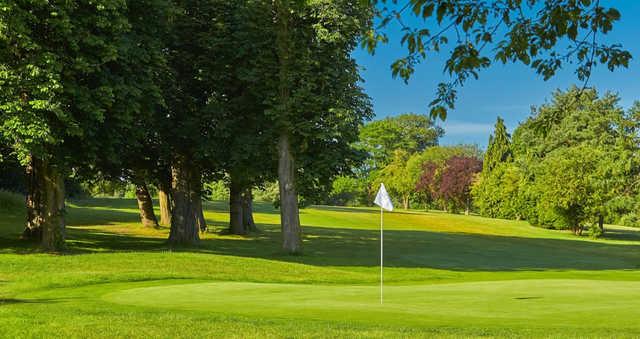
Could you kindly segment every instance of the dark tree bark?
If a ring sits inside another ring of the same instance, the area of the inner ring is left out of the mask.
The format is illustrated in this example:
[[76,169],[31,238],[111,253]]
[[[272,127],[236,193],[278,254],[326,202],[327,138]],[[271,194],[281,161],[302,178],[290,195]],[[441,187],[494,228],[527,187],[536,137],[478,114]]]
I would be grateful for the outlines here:
[[465,215],[469,215],[470,213],[471,204],[471,200],[470,196],[467,196],[466,202],[465,205]]
[[236,234],[243,235],[247,234],[247,230],[245,229],[243,220],[242,189],[241,185],[235,180],[232,174],[229,189],[230,193],[229,194],[230,219],[229,232],[232,234]]
[[295,186],[295,168],[293,155],[291,154],[289,138],[286,134],[281,134],[278,146],[279,160],[278,171],[280,196],[281,202],[280,208],[281,220],[281,227],[283,239],[282,249],[291,254],[300,253],[302,249],[301,232],[301,228],[299,218],[299,212],[296,187]]
[[580,225],[577,225],[573,227],[573,233],[578,236],[581,236],[583,232],[584,227]]
[[[202,232],[206,232],[208,228],[205,217],[204,216],[201,194],[199,193],[198,195],[199,197],[195,203],[196,212],[196,216],[195,216],[199,230]],[[198,185],[198,189],[201,193],[201,189]]]
[[606,233],[605,232],[604,227],[604,216],[600,215],[599,214],[598,225],[602,234]]
[[65,219],[64,221],[65,204],[64,177],[57,167],[48,161],[32,156],[29,164],[27,168],[28,182],[29,187],[27,197],[27,222],[23,237],[35,240],[40,241],[42,248],[47,251],[59,251],[65,248]]
[[258,231],[257,227],[255,224],[253,216],[253,198],[251,186],[244,191],[242,198],[243,223],[244,227],[247,232],[254,232]]
[[172,176],[172,189],[173,205],[169,243],[173,245],[192,245],[199,242],[199,227],[197,218],[198,212],[198,206],[200,199],[200,188],[201,184],[199,174],[195,169],[187,157],[179,156],[174,161],[171,168]]
[[43,249],[49,251],[58,251],[64,249],[65,245],[65,219],[64,221],[65,203],[64,178],[59,169],[47,160],[40,159],[32,156],[27,169],[28,194],[26,199],[27,211],[27,221],[23,237],[29,239],[39,241]]
[[171,219],[171,206],[170,204],[171,200],[169,192],[170,192],[170,185],[162,183],[158,185],[158,198],[160,210],[160,225],[170,225]]
[[147,227],[158,227],[158,222],[153,209],[153,204],[151,196],[149,193],[146,183],[142,181],[136,184],[136,197],[138,204],[142,224]]
[[42,201],[41,194],[42,188],[40,183],[41,183],[36,172],[36,167],[33,162],[33,158],[32,157],[26,167],[26,178],[27,190],[26,199],[27,217],[25,230],[23,231],[22,238],[27,240],[31,240],[40,242],[42,239],[42,226],[43,220],[41,208]]
[[43,165],[43,184],[44,191],[42,195],[42,204],[41,211],[43,212],[42,235],[42,248],[49,251],[58,251],[64,249],[66,235],[64,215],[65,211],[65,201],[64,178],[58,168],[47,163]]
[[291,11],[289,0],[275,0],[274,2],[277,25],[276,34],[276,43],[279,68],[279,88],[278,99],[280,107],[280,124],[281,131],[278,142],[278,171],[280,198],[281,225],[283,240],[282,248],[286,252],[293,254],[300,253],[302,249],[301,232],[297,194],[295,183],[295,163],[292,153],[288,130],[287,116],[290,112],[292,106],[291,93],[292,84],[291,69],[292,52],[295,47],[292,39],[290,27],[291,23],[290,15]]

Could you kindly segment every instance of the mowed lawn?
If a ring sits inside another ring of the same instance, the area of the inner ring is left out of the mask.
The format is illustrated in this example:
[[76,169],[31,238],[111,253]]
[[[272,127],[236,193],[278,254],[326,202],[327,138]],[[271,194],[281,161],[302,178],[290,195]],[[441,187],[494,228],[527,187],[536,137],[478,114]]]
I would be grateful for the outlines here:
[[530,227],[528,223],[440,213],[401,210],[385,214],[385,276],[384,305],[379,301],[379,209],[314,206],[301,211],[304,234],[304,256],[286,256],[279,251],[279,212],[266,204],[257,204],[255,217],[262,232],[248,237],[224,235],[228,217],[226,203],[207,203],[205,207],[210,229],[197,248],[170,249],[165,243],[169,228],[150,229],[140,226],[135,201],[122,199],[94,199],[71,202],[67,211],[69,251],[62,255],[43,254],[17,240],[24,218],[20,210],[0,215],[0,337],[341,337],[450,337],[499,336],[522,337],[640,337],[640,230],[609,225],[605,239],[578,238],[566,232]]

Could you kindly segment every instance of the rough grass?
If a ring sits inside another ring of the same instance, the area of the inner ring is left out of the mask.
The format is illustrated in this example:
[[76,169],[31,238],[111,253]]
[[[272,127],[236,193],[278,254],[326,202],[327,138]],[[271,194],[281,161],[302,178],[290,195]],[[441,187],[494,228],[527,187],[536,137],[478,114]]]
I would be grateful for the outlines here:
[[225,203],[207,203],[205,214],[211,228],[198,247],[170,250],[165,243],[168,228],[150,229],[140,226],[135,201],[120,199],[92,199],[70,203],[67,213],[69,246],[66,255],[40,254],[32,245],[15,240],[22,230],[23,212],[0,213],[0,335],[10,337],[448,337],[493,336],[551,337],[639,337],[640,231],[611,225],[604,239],[577,238],[566,232],[529,227],[526,223],[447,214],[399,211],[385,215],[385,275],[388,302],[381,308],[378,302],[378,209],[319,207],[302,210],[301,217],[304,227],[304,255],[292,257],[279,252],[279,212],[259,203],[255,218],[263,232],[249,237],[224,235],[227,218]]

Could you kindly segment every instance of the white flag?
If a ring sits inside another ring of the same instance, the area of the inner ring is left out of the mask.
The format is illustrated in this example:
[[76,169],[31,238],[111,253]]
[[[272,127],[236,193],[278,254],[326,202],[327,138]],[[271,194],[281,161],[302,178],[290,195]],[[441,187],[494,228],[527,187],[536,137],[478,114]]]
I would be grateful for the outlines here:
[[390,197],[387,192],[385,187],[382,183],[379,190],[377,193],[374,203],[379,206],[386,210],[391,211],[393,211],[393,205]]

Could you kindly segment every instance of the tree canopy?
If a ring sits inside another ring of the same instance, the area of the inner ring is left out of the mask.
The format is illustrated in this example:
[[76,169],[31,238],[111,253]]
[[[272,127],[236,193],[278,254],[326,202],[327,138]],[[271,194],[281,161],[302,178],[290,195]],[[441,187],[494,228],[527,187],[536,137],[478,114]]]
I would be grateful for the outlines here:
[[626,112],[618,105],[619,97],[611,92],[600,96],[596,90],[573,87],[568,90],[555,92],[551,101],[532,111],[532,116],[515,130],[513,140],[513,160],[509,159],[500,162],[490,171],[484,171],[473,189],[477,205],[483,215],[508,218],[525,218],[532,223],[550,227],[569,228],[580,234],[585,227],[596,225],[596,234],[601,231],[603,222],[629,212],[628,199],[636,194],[637,162],[637,124],[633,111]]
[[394,151],[399,150],[412,154],[424,151],[428,147],[438,145],[438,140],[444,133],[443,129],[435,125],[432,119],[426,116],[410,113],[386,118],[372,122],[366,125],[361,129],[358,143],[361,148],[370,154],[372,161],[371,167],[382,168],[391,161]]
[[[111,180],[134,185],[143,223],[156,227],[151,196],[156,187],[161,197],[162,222],[171,224],[169,242],[173,245],[195,244],[207,228],[202,207],[204,181],[224,180],[229,187],[231,231],[243,234],[252,228],[252,189],[278,179],[283,250],[292,254],[303,251],[298,205],[324,201],[331,191],[367,190],[357,194],[361,200],[383,179],[408,209],[412,203],[440,199],[468,209],[470,184],[480,159],[477,147],[437,147],[443,130],[433,122],[453,107],[458,87],[494,62],[523,62],[548,79],[562,66],[575,61],[578,78],[586,83],[595,64],[604,64],[610,69],[627,65],[631,55],[619,45],[599,43],[599,38],[610,31],[621,14],[594,1],[529,1],[509,0],[472,2],[416,0],[388,7],[386,0],[277,1],[167,0],[117,0],[49,2],[30,0],[0,4],[0,148],[26,173],[27,219],[24,237],[38,240],[45,249],[58,250],[64,247],[65,188],[71,180]],[[550,219],[538,213],[536,196],[547,194],[557,208],[566,208],[567,204],[538,181],[574,166],[575,147],[596,149],[602,154],[584,176],[606,175],[606,180],[578,184],[594,186],[584,207],[584,221],[616,215],[630,209],[632,199],[613,199],[635,195],[635,188],[627,189],[628,178],[636,176],[638,108],[628,114],[619,109],[616,95],[601,96],[584,86],[555,94],[552,102],[541,107],[510,136],[500,118],[485,157],[485,171],[472,191],[482,201],[492,195],[490,213],[502,214],[495,208],[500,200],[518,194],[516,201],[527,205],[520,216],[543,223]],[[408,55],[392,65],[392,74],[408,81],[419,61],[444,49],[454,31],[457,36],[445,66],[451,80],[440,85],[429,116],[409,113],[365,124],[374,114],[370,99],[363,90],[360,71],[352,53],[360,44],[374,51],[377,43],[386,41],[385,28],[408,15],[422,19],[426,27],[402,27]],[[500,195],[482,185],[509,182],[514,189]],[[546,157],[567,154],[567,163],[549,165]],[[423,191],[421,195],[415,192],[420,179]],[[557,51],[568,42],[567,54]]]

